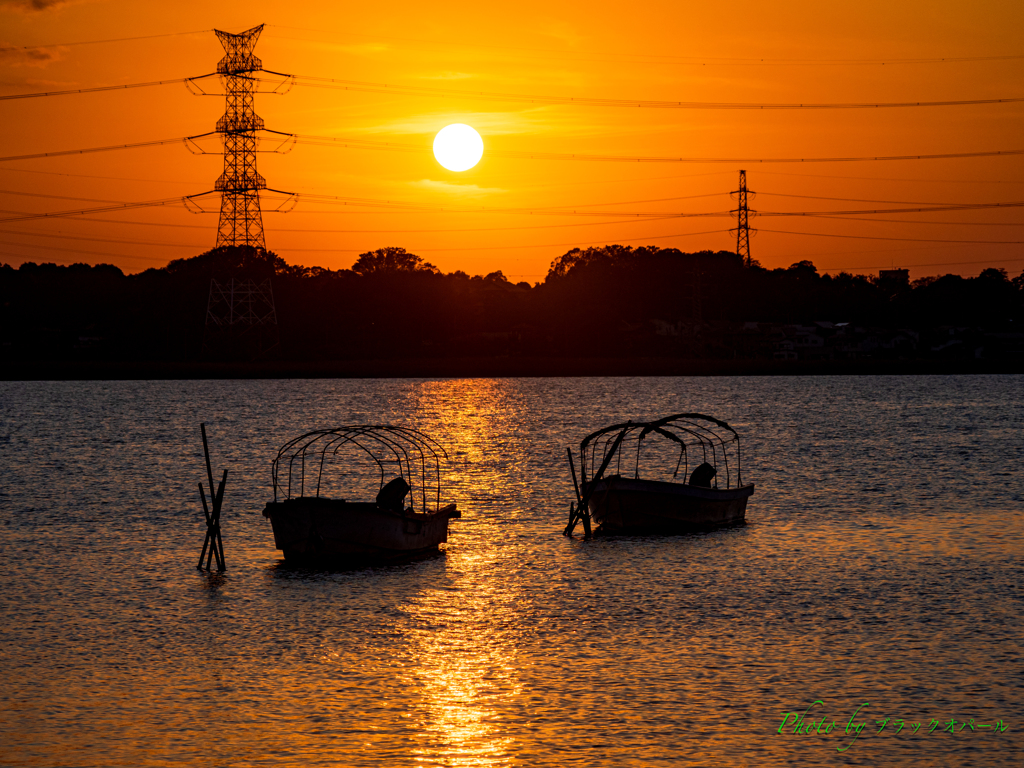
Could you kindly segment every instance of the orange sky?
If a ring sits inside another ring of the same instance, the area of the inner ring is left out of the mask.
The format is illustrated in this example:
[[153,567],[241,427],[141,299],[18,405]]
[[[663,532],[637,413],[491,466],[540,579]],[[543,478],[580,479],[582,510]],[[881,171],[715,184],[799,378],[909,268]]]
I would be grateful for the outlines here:
[[[512,280],[541,281],[551,261],[574,246],[619,243],[695,249],[735,249],[730,217],[652,219],[622,214],[728,212],[739,168],[747,169],[753,209],[766,212],[850,211],[1024,201],[1024,156],[874,162],[756,163],[754,159],[912,155],[1024,149],[1024,103],[894,109],[770,111],[579,106],[415,93],[424,88],[606,99],[768,103],[925,101],[1024,98],[1024,5],[1014,3],[870,2],[846,3],[521,2],[513,4],[392,2],[386,4],[181,2],[161,5],[106,1],[0,0],[0,95],[181,78],[211,72],[224,52],[211,29],[235,32],[266,23],[255,52],[267,69],[302,75],[412,87],[407,93],[371,93],[297,86],[284,96],[260,95],[255,106],[268,128],[301,134],[416,145],[416,151],[297,145],[287,154],[260,154],[258,167],[270,187],[301,194],[292,213],[269,212],[280,201],[264,200],[266,244],[290,263],[348,268],[360,252],[389,245],[403,246],[444,270],[484,274],[500,269]],[[1017,275],[1024,267],[1024,208],[866,214],[856,218],[754,217],[751,256],[771,268],[810,258],[820,269],[871,272],[894,265],[910,268],[912,277],[953,272],[971,276],[992,265]],[[87,155],[0,161],[0,218],[180,196],[210,191],[223,166],[217,143],[205,143],[214,155],[191,155],[181,143]],[[98,93],[0,102],[4,157],[180,137],[210,131],[224,110],[224,98],[194,96],[180,84]],[[205,213],[193,215],[182,206],[0,223],[0,262],[115,263],[129,273],[208,250],[215,244],[218,201],[209,197]],[[434,132],[452,122],[469,123],[485,138],[485,156],[476,168],[459,174],[442,169],[429,151]],[[531,159],[516,153],[594,154],[624,157],[748,158],[744,162],[687,163]],[[303,193],[370,200],[372,205],[336,205],[302,198]],[[377,206],[376,201],[408,203],[410,209]],[[152,39],[94,42],[158,35]]]

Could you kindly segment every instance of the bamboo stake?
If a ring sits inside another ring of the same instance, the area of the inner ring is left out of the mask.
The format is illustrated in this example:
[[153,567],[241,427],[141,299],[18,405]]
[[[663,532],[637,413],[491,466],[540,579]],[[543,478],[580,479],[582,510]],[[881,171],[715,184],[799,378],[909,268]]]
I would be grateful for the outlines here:
[[628,429],[623,429],[616,438],[606,455],[600,467],[590,482],[589,488],[585,486],[583,496],[576,511],[576,516],[570,519],[569,523],[562,535],[571,536],[578,518],[582,518],[584,525],[585,536],[590,536],[589,502],[593,487],[601,478],[620,446]]
[[211,497],[212,498],[214,491],[214,485],[207,438],[205,427],[205,423],[201,423],[201,431],[204,451],[207,470],[208,472],[208,478]]
[[579,487],[571,449],[567,447],[567,453],[576,496],[577,502],[581,502],[581,496]]
[[207,570],[211,569],[212,561],[216,558],[218,572],[222,572],[226,570],[222,539],[220,529],[220,518],[228,472],[224,469],[222,479],[215,492],[214,489],[212,467],[205,427],[205,423],[201,423],[201,430],[205,460],[211,496],[211,503],[212,509],[208,508],[204,488],[199,482],[200,495],[207,526],[207,531],[197,568],[202,570],[205,557]]
[[221,573],[226,570],[220,524],[220,517],[228,473],[225,468],[218,490],[214,522],[218,560],[218,569]]
[[204,488],[200,482],[198,486],[202,503],[203,510],[207,525],[207,532],[205,537],[202,551],[196,568],[200,570],[203,568],[203,561],[207,551],[207,547],[210,540],[210,533],[212,522],[208,508]]

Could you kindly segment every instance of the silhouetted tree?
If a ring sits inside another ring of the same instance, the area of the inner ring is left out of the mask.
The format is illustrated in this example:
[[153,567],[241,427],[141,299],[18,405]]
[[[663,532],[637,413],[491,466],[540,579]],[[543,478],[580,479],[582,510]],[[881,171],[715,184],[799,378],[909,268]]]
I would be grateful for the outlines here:
[[360,254],[356,262],[352,267],[352,271],[362,276],[394,274],[404,272],[425,272],[440,274],[439,270],[433,265],[426,262],[419,256],[409,253],[403,247],[386,247]]

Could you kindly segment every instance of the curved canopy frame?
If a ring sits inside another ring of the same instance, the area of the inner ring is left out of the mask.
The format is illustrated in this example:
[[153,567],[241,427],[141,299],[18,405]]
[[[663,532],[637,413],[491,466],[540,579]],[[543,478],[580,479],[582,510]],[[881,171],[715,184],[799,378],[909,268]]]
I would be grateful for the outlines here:
[[[641,454],[644,440],[653,435],[672,441],[679,446],[679,455],[673,476],[677,477],[681,467],[688,477],[691,454],[695,464],[707,462],[719,470],[714,479],[714,487],[719,488],[719,476],[724,469],[725,489],[742,486],[740,444],[738,435],[733,428],[723,421],[698,413],[680,413],[647,422],[626,422],[605,427],[585,437],[580,444],[581,479],[584,485],[597,480],[615,460],[620,475],[623,460],[634,457],[633,476],[639,479],[641,475]],[[735,450],[734,466],[730,466],[730,455]],[[734,468],[736,484],[732,484]]]
[[448,460],[447,452],[436,440],[415,429],[390,425],[351,425],[330,429],[312,431],[291,440],[281,447],[272,463],[272,478],[275,503],[280,493],[286,498],[306,496],[308,491],[314,491],[315,498],[319,496],[328,457],[337,457],[343,450],[365,453],[376,465],[380,473],[380,487],[384,485],[387,465],[397,465],[399,474],[412,486],[414,499],[417,491],[424,511],[428,509],[428,498],[433,497],[435,511],[440,508],[441,474],[441,459]]

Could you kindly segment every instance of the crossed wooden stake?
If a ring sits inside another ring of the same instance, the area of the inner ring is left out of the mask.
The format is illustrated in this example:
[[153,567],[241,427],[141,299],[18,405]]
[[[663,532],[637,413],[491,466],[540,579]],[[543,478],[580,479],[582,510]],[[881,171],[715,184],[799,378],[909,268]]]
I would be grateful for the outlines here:
[[220,527],[220,517],[228,471],[224,470],[222,479],[217,488],[216,494],[213,494],[213,476],[205,427],[205,423],[201,423],[202,438],[212,502],[212,514],[208,507],[206,497],[202,483],[198,484],[203,510],[207,525],[207,531],[197,569],[204,569],[203,560],[206,559],[205,570],[211,570],[211,561],[216,558],[218,572],[226,571]]

